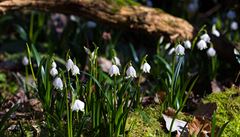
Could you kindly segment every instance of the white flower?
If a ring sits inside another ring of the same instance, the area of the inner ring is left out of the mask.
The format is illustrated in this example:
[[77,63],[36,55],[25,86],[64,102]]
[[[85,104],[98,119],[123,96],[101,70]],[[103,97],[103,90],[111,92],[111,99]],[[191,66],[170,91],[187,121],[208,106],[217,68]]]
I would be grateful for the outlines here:
[[73,65],[73,67],[71,69],[72,75],[74,76],[78,74],[80,74],[79,67],[78,69],[77,65]]
[[77,111],[78,113],[79,110],[83,112],[84,112],[85,103],[78,99],[77,98],[71,108],[73,112],[74,111]]
[[27,57],[25,55],[22,60],[22,64],[25,66],[27,66],[29,63],[29,61]]
[[233,30],[237,30],[238,28],[238,23],[235,21],[233,21],[230,26],[231,29]]
[[92,21],[88,21],[87,23],[87,27],[91,29],[96,28],[97,25],[96,22]]
[[57,66],[56,62],[54,60],[52,63],[52,68],[56,68]]
[[235,48],[234,49],[234,54],[236,55],[240,55],[239,51]]
[[200,39],[206,41],[204,42],[210,43],[210,38],[208,34],[206,33],[204,34],[201,36],[200,35]]
[[189,4],[187,8],[188,12],[193,13],[195,13],[198,9],[198,3],[196,2],[193,2],[189,3]]
[[58,74],[58,71],[54,66],[50,71],[51,76],[54,77]]
[[115,56],[113,59],[117,66],[121,66],[120,59],[119,58]]
[[129,66],[129,67],[126,72],[128,78],[131,77],[137,77],[136,74],[136,72],[134,68],[132,67],[134,66]]
[[200,40],[197,44],[197,48],[200,50],[206,49],[207,47],[207,45],[205,41],[204,40]]
[[175,51],[177,55],[184,55],[185,53],[185,48],[180,44],[179,43],[176,47]]
[[207,55],[210,57],[212,57],[216,55],[216,52],[214,48],[210,47],[207,51]]
[[216,25],[213,25],[212,28],[212,34],[216,36],[217,37],[221,36],[220,35],[220,32],[216,29]]
[[185,40],[187,41],[184,41],[184,47],[187,49],[191,49],[191,42],[189,40]]
[[168,51],[168,55],[172,55],[173,52],[175,52],[175,48],[171,48],[169,52]]
[[70,70],[74,65],[73,61],[70,59],[68,59],[66,65],[66,66],[67,71],[71,71]]
[[151,66],[146,62],[141,66],[141,70],[145,73],[150,73]]
[[171,45],[171,43],[167,43],[164,48],[165,50],[169,49],[169,48]]
[[117,76],[115,75],[120,75],[119,69],[116,65],[112,65],[110,69],[109,70],[109,74],[112,78],[113,75]]
[[62,80],[58,77],[54,79],[53,84],[54,88],[58,90],[58,89],[61,90],[63,89],[63,84]]

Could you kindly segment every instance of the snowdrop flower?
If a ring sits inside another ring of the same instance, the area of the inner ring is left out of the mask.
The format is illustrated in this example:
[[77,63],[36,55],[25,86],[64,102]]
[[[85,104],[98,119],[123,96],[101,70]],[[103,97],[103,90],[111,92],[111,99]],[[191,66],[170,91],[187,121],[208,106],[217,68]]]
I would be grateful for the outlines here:
[[187,49],[191,49],[191,42],[189,40],[185,40],[187,41],[184,41],[184,47]]
[[79,67],[78,69],[77,65],[73,65],[73,67],[71,69],[72,75],[74,76],[78,74],[80,74]]
[[113,75],[117,76],[115,75],[120,75],[119,69],[116,65],[112,65],[110,69],[109,70],[109,74],[112,78]]
[[25,55],[22,60],[22,64],[25,66],[27,66],[29,63],[29,61],[27,57]]
[[54,79],[53,84],[54,88],[58,90],[62,90],[63,88],[63,83],[61,79],[61,78],[58,77]]
[[57,66],[55,61],[53,61],[52,64],[52,68],[56,68]]
[[115,62],[117,66],[121,66],[120,59],[119,58],[115,56],[113,59],[114,60],[114,64]]
[[206,33],[204,34],[201,36],[200,35],[200,39],[206,41],[204,42],[210,43],[210,38],[208,34]]
[[169,49],[169,48],[171,45],[171,43],[167,43],[164,48],[165,50]]
[[206,49],[207,47],[207,45],[205,41],[204,40],[200,40],[197,44],[197,48],[200,50]]
[[207,51],[207,55],[210,57],[212,57],[216,55],[216,52],[214,48],[210,47]]
[[195,13],[198,9],[198,3],[196,2],[191,2],[188,6],[187,8],[188,12],[193,13]]
[[71,71],[70,70],[74,65],[73,61],[70,59],[68,59],[66,65],[66,66],[67,71]]
[[71,108],[72,108],[72,111],[77,111],[78,113],[79,110],[83,112],[84,112],[85,103],[78,99],[76,99],[74,103]]
[[213,25],[212,28],[212,34],[216,36],[217,37],[221,36],[220,35],[220,32],[216,29],[216,25]]
[[58,74],[58,71],[54,66],[50,71],[51,76],[54,77]]
[[176,47],[175,51],[177,55],[184,55],[185,53],[185,48],[180,44],[179,43]]
[[227,13],[227,17],[228,19],[232,19],[236,18],[236,14],[233,10],[229,10]]
[[146,62],[141,66],[140,70],[141,69],[144,73],[150,73],[151,66]]
[[239,51],[235,48],[234,49],[234,54],[236,55],[240,55]]
[[171,48],[169,52],[168,51],[168,55],[172,55],[173,53],[174,51],[175,53],[175,48]]
[[238,28],[238,23],[235,21],[233,21],[230,26],[231,29],[233,30],[237,30]]
[[134,68],[132,67],[134,66],[129,66],[129,67],[126,72],[127,76],[127,78],[132,77],[137,77],[136,74],[136,72]]

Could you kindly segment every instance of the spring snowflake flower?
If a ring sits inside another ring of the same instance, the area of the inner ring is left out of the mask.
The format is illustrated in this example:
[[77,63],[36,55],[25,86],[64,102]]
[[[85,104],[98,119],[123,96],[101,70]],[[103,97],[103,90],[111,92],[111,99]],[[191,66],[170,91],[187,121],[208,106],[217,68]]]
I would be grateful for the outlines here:
[[50,73],[52,77],[54,77],[58,74],[58,70],[54,67],[52,69],[51,67]]
[[121,66],[120,59],[119,58],[115,56],[113,59],[117,66]]
[[206,33],[202,35],[201,34],[200,39],[206,41],[204,42],[210,43],[210,38],[208,34]]
[[171,43],[167,43],[164,48],[165,50],[169,49],[169,48],[171,45]]
[[127,76],[127,78],[132,77],[137,77],[136,74],[136,72],[133,66],[129,66],[129,67],[126,72]]
[[210,47],[207,51],[207,55],[210,57],[212,57],[216,55],[216,52],[214,48]]
[[52,63],[52,68],[56,68],[57,66],[56,62],[54,60]]
[[175,51],[177,55],[184,55],[185,53],[185,48],[180,44],[179,43],[176,47]]
[[110,69],[109,70],[109,74],[112,78],[113,75],[117,76],[115,75],[120,75],[119,69],[116,65],[112,65]]
[[175,53],[175,48],[171,48],[168,53],[168,55],[172,55],[173,53],[174,51]]
[[63,88],[63,83],[61,79],[61,78],[58,77],[54,79],[53,84],[54,88],[58,90],[62,90]]
[[68,59],[66,65],[67,72],[68,71],[70,71],[70,68],[71,70],[74,65],[73,61],[70,59]]
[[25,55],[22,60],[22,64],[25,66],[27,66],[29,63],[29,61],[27,57]]
[[78,65],[73,65],[73,67],[71,69],[72,75],[74,76],[78,74],[80,74],[80,70],[79,69],[77,66]]
[[76,100],[75,101],[71,108],[72,108],[72,111],[77,111],[78,113],[79,110],[83,112],[84,112],[85,103],[78,99]]
[[220,32],[216,29],[216,25],[213,25],[212,28],[212,34],[216,36],[217,37],[221,36],[220,35]]
[[238,28],[238,23],[235,21],[233,21],[230,26],[231,29],[233,30],[237,30]]
[[150,73],[151,66],[146,62],[141,66],[140,70],[141,69],[144,73]]
[[206,49],[207,48],[207,44],[204,40],[200,40],[197,44],[197,48],[200,50]]
[[191,49],[191,42],[189,40],[185,40],[187,41],[184,41],[184,47],[187,49]]

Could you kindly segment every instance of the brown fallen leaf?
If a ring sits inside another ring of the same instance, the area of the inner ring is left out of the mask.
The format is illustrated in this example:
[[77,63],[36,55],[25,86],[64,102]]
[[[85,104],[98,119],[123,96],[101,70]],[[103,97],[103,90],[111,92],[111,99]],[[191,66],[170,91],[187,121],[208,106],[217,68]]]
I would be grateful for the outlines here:
[[208,136],[207,134],[211,132],[211,122],[209,120],[199,117],[194,117],[192,121],[188,123],[188,131],[190,135],[190,136],[194,136],[198,135],[200,137],[204,137]]

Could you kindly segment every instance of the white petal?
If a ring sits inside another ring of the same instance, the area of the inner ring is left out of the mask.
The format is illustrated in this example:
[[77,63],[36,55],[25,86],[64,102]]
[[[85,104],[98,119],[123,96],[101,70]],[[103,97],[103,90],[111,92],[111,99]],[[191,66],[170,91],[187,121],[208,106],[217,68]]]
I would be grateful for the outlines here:
[[28,58],[25,56],[24,56],[22,60],[22,64],[25,66],[27,66],[29,62]]
[[73,66],[74,64],[72,60],[70,59],[68,59],[66,65],[66,67],[67,71],[71,71],[70,70]]

